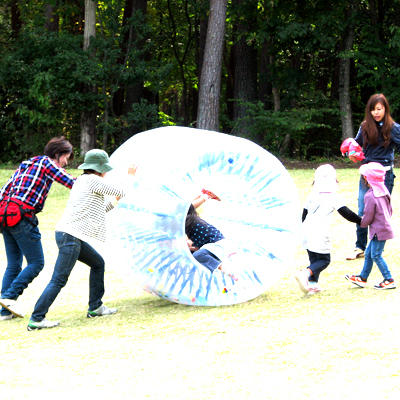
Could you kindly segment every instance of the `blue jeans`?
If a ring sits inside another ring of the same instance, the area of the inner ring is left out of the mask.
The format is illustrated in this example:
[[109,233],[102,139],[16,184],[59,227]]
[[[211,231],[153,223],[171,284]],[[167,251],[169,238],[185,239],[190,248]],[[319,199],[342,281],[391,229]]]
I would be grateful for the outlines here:
[[207,268],[212,272],[214,272],[221,264],[221,260],[220,260],[213,254],[209,251],[205,249],[199,249],[193,253],[193,257],[201,264]]
[[42,321],[59,293],[66,284],[74,266],[78,260],[90,267],[89,286],[89,311],[97,310],[102,304],[102,298],[105,292],[104,283],[105,262],[99,253],[91,246],[87,243],[73,236],[63,232],[56,232],[55,237],[59,252],[51,280],[38,300],[32,313],[31,320],[38,322]]
[[[5,227],[2,231],[7,259],[7,266],[2,281],[1,298],[4,298],[16,300],[23,292],[33,280],[42,270],[44,266],[44,255],[41,240],[41,235],[37,226],[32,226],[27,220],[23,219],[19,223],[12,227]],[[1,312],[1,316],[5,316],[11,313],[2,307]],[[22,270],[23,257],[26,257],[27,266]]]
[[[361,218],[363,216],[364,208],[364,197],[369,188],[366,184],[363,176],[361,176],[359,185],[358,208],[358,214]],[[368,238],[368,228],[363,228],[358,225],[356,226],[357,232],[357,236],[356,247],[364,251],[366,249]],[[394,182],[395,176],[392,168],[386,172],[385,179],[385,185],[391,194],[394,186]]]
[[383,258],[382,255],[386,241],[379,241],[376,236],[369,242],[365,252],[365,259],[363,268],[360,275],[363,279],[368,279],[372,269],[373,263],[374,262],[376,263],[384,279],[392,279],[392,276],[390,272],[387,264]]

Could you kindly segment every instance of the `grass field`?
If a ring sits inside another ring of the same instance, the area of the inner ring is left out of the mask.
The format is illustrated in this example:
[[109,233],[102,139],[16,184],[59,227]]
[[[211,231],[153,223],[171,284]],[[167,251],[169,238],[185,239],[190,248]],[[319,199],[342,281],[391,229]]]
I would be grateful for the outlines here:
[[[296,260],[273,287],[255,300],[234,306],[206,308],[184,306],[161,300],[125,282],[111,270],[106,271],[106,287],[105,304],[118,307],[118,315],[87,320],[88,276],[87,266],[77,263],[69,282],[57,298],[48,315],[48,319],[58,319],[62,324],[57,328],[28,333],[26,326],[34,305],[50,278],[57,253],[54,238],[54,227],[62,212],[68,196],[68,190],[54,183],[44,211],[39,217],[46,262],[45,268],[24,293],[19,302],[25,309],[27,317],[0,322],[0,399],[71,399],[87,395],[94,399],[145,399],[149,398],[194,400],[213,399],[357,399],[365,398],[398,399],[400,391],[400,309],[400,290],[375,291],[372,284],[382,278],[375,265],[366,289],[356,288],[342,277],[347,273],[359,273],[363,261],[345,261],[345,254],[353,248],[356,227],[335,214],[332,232],[333,248],[331,265],[321,276],[320,283],[326,290],[314,296],[303,296],[293,274],[308,263],[305,251],[298,249]],[[338,170],[340,190],[350,208],[356,212],[358,169]],[[310,190],[313,174],[312,170],[289,170],[295,182],[302,203]],[[387,242],[385,256],[395,278],[400,276],[398,261],[399,238]],[[400,193],[395,186],[393,201],[395,230],[400,235]],[[0,249],[0,278],[6,266],[4,247]],[[13,171],[0,169],[0,187]]]

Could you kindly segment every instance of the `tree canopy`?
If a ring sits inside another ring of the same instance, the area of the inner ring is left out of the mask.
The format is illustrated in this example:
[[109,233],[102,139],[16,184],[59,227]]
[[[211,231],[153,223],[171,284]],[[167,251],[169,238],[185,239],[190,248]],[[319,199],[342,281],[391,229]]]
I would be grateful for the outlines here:
[[[73,143],[79,154],[82,147],[82,133],[87,132],[94,141],[89,145],[111,152],[134,134],[163,125],[197,126],[203,98],[199,93],[207,39],[210,6],[222,4],[225,0],[213,0],[209,3],[199,0],[44,0],[0,0],[0,162],[14,162],[43,151],[43,147],[50,137],[64,135]],[[332,2],[319,0],[229,0],[227,4],[225,26],[221,39],[209,38],[209,42],[222,49],[222,65],[216,69],[220,87],[218,118],[220,132],[249,138],[275,154],[297,158],[314,159],[339,154],[339,146],[342,139],[355,133],[363,119],[366,101],[374,93],[384,93],[390,102],[392,115],[396,118],[400,108],[400,90],[397,85],[400,60],[400,0],[357,0]],[[85,6],[93,6],[95,21],[85,21]],[[89,25],[95,32],[87,36]]]

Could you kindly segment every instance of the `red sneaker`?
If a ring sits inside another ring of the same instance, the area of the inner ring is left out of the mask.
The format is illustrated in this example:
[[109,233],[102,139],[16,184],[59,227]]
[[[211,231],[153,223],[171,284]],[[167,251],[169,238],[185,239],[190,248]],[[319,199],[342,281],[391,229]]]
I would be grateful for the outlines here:
[[345,275],[345,279],[346,279],[356,285],[362,288],[363,288],[366,286],[367,280],[362,278],[361,276],[357,275]]
[[374,285],[374,289],[382,290],[391,289],[395,289],[396,287],[395,283],[393,279],[387,279],[378,284]]
[[216,195],[212,192],[203,188],[201,191],[202,193],[207,195],[212,199],[219,201],[221,201],[221,199]]

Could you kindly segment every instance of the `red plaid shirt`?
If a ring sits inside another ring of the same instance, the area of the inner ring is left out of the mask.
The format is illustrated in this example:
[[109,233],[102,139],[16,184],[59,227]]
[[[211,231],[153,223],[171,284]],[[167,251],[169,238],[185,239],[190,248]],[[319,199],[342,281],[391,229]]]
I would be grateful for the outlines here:
[[47,156],[37,156],[21,163],[19,167],[14,174],[1,189],[0,194],[0,199],[7,196],[11,196],[35,208],[38,213],[42,210],[49,191],[54,180],[55,181],[71,189],[76,180]]

